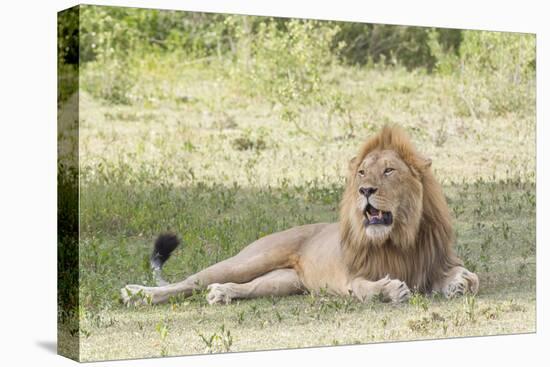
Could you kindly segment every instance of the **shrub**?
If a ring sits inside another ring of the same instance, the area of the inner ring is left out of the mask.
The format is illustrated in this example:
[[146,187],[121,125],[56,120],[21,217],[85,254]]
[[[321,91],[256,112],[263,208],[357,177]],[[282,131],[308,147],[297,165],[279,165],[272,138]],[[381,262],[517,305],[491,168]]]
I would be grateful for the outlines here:
[[336,60],[331,48],[332,39],[339,28],[331,23],[296,19],[284,20],[266,19],[256,24],[256,29],[254,35],[247,17],[228,18],[227,22],[234,28],[238,44],[236,51],[237,61],[232,75],[242,86],[243,80],[247,92],[257,95],[263,95],[275,103],[285,104],[298,98],[304,103],[311,103],[320,89],[321,76],[328,66],[332,65]]
[[464,109],[475,117],[481,115],[494,114],[498,115],[513,112],[534,113],[536,92],[535,87],[535,36],[528,34],[476,31],[464,31],[464,39],[460,48],[460,63],[459,68],[460,81],[458,93]]
[[409,70],[417,68],[424,68],[431,72],[437,61],[437,56],[432,53],[430,39],[434,36],[444,52],[452,53],[457,52],[461,41],[461,30],[455,29],[437,29],[424,27],[402,26],[374,24],[346,22],[341,24],[339,32],[335,35],[333,45],[336,46],[340,45],[339,53],[341,60],[347,64],[354,64],[364,65],[372,61],[373,63],[400,64],[404,66]]

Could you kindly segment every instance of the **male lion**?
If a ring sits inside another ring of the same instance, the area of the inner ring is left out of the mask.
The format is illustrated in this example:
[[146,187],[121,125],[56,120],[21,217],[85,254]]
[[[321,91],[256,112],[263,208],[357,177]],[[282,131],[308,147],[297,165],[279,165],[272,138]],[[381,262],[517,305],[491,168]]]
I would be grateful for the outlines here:
[[[315,292],[323,288],[333,294],[345,296],[351,294],[364,302],[379,294],[384,301],[401,302],[410,297],[410,288],[426,293],[438,292],[449,298],[469,292],[477,293],[479,284],[478,276],[464,268],[453,248],[453,231],[449,211],[443,194],[430,169],[431,161],[418,154],[402,129],[395,127],[384,127],[378,134],[368,139],[350,163],[347,185],[341,204],[340,223],[322,223],[299,226],[258,239],[233,257],[213,265],[177,283],[151,287],[128,285],[121,291],[125,303],[140,303],[147,299],[153,303],[161,303],[178,294],[189,295],[195,290],[207,287],[209,291],[207,298],[209,303],[229,303],[232,299],[291,295],[306,291]],[[157,240],[151,262],[159,283],[163,284],[160,272],[162,266],[179,242],[174,235],[163,235]]]

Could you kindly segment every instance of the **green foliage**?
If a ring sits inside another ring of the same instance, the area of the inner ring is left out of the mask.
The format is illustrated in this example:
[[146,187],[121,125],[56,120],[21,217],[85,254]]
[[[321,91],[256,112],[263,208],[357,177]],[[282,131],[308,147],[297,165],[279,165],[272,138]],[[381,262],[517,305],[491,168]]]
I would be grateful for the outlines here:
[[416,68],[424,68],[431,71],[438,60],[438,55],[434,55],[429,41],[435,37],[443,52],[452,54],[457,52],[461,41],[461,30],[453,29],[438,29],[422,27],[404,26],[344,22],[339,24],[340,29],[333,39],[333,45],[338,47],[338,52],[342,61],[348,64],[354,64],[365,65],[369,63],[382,63],[390,65],[401,64],[410,70]]
[[57,28],[57,42],[58,64],[78,64],[79,60],[79,36],[80,12],[79,7],[74,7],[58,13]]
[[250,149],[262,150],[266,148],[266,144],[264,140],[261,138],[256,139],[258,140],[254,140],[246,136],[242,136],[242,137],[237,138],[233,141],[233,145],[235,149],[242,151],[243,150],[252,150]]
[[[322,22],[311,20],[274,19],[261,17],[131,8],[89,6],[83,5],[81,25],[82,43],[80,47],[80,62],[87,62],[96,60],[113,49],[128,54],[138,51],[142,54],[152,52],[175,52],[192,59],[207,57],[229,57],[250,67],[254,44],[261,45],[260,38],[271,43],[267,47],[269,53],[277,59],[287,53],[290,49],[280,48],[281,53],[270,53],[284,45],[292,47],[322,41],[318,45],[323,49],[325,41],[329,41],[334,55],[346,63],[363,65],[372,62],[400,63],[410,69],[420,67],[431,69],[435,60],[430,51],[428,40],[431,28],[344,22]],[[453,29],[437,29],[438,39],[446,51],[457,50],[461,41],[461,31]],[[77,57],[71,57],[72,62],[78,62]],[[324,39],[327,35],[326,30],[330,30],[328,40]]]
[[336,123],[344,124],[351,135],[354,127],[349,114],[349,96],[329,87],[333,82],[324,77],[327,71],[338,64],[337,58],[338,50],[333,45],[333,40],[340,27],[333,23],[321,21],[268,19],[256,22],[253,29],[247,17],[230,17],[225,20],[235,31],[238,42],[237,60],[229,72],[230,77],[243,94],[265,99],[280,107],[280,119],[293,126],[298,134],[302,134],[317,140],[325,139],[323,132],[312,133],[308,127],[308,122],[303,120],[304,112],[309,109],[322,108],[328,110],[325,117],[327,126]]
[[147,9],[88,6],[84,5],[81,9],[80,34],[80,61],[84,69],[82,83],[83,89],[95,96],[115,104],[127,104],[140,98],[134,88],[142,75],[144,65],[140,62],[145,56],[149,57],[170,52],[175,53],[177,57],[188,58],[204,57],[228,47],[222,45],[223,22],[218,22],[221,15]]
[[535,36],[529,34],[494,32],[466,31],[460,48],[461,64],[461,71],[460,75],[463,89],[462,96],[469,109],[478,116],[490,112],[501,114],[517,111],[524,111],[524,113],[534,113],[535,102]]
[[222,324],[219,328],[219,331],[215,332],[208,337],[200,333],[199,332],[199,336],[205,345],[206,346],[205,353],[212,353],[229,352],[233,343],[233,338],[231,335],[231,331]]
[[[352,114],[352,96],[330,87],[339,81],[328,77],[330,71],[343,65],[359,65],[363,68],[404,67],[408,70],[422,69],[457,80],[447,93],[454,99],[458,115],[471,116],[477,119],[519,111],[527,115],[534,111],[535,87],[535,40],[533,35],[449,29],[293,19],[278,19],[249,16],[212,14],[144,9],[82,6],[80,22],[80,54],[82,88],[94,96],[114,104],[156,101],[160,98],[187,102],[191,98],[180,93],[179,78],[188,65],[203,65],[216,73],[219,83],[227,83],[250,98],[266,100],[276,106],[281,120],[293,126],[296,133],[323,142],[327,138],[324,132],[312,132],[303,116],[308,110],[321,108],[326,111],[322,117],[327,126],[334,124],[348,136],[354,136],[356,128]],[[77,62],[75,42],[76,33],[70,29],[76,18],[72,16],[60,26],[60,73],[72,76],[70,66]],[[144,83],[150,83],[154,91],[144,90]],[[60,93],[66,95],[65,89],[60,88]]]
[[[430,54],[434,57],[433,68],[434,70],[441,75],[450,76],[455,74],[459,64],[459,57],[458,53],[460,41],[453,44],[451,49],[445,47],[445,46],[441,41],[441,30],[432,29],[429,33],[427,43],[430,50]],[[462,32],[458,34],[462,36]]]
[[468,294],[466,294],[464,298],[464,306],[465,312],[469,321],[471,322],[475,322],[477,314],[476,315],[477,308],[476,301],[476,297],[472,295]]
[[415,307],[420,310],[427,311],[429,307],[429,302],[427,298],[423,294],[416,292],[415,291],[409,299],[409,304]]
[[117,52],[124,54],[145,54],[153,52],[178,52],[183,56],[195,58],[208,56],[222,52],[226,52],[229,48],[229,41],[225,36],[227,30],[223,21],[226,15],[178,11],[116,7],[91,6],[83,5],[81,9],[81,47],[80,62],[86,62],[93,61]]
[[58,14],[57,33],[57,65],[58,87],[58,105],[60,105],[78,90],[78,76],[79,40],[79,8],[75,7],[66,10]]
[[163,320],[157,323],[155,327],[160,339],[159,346],[160,344],[160,357],[164,357],[168,355],[167,343],[167,339],[169,332],[169,328],[167,322]]
[[298,20],[292,19],[282,23],[273,20],[269,20],[259,23],[256,34],[252,35],[247,26],[247,18],[242,18],[236,26],[240,41],[245,44],[248,49],[242,52],[240,59],[241,69],[238,77],[249,83],[247,89],[272,98],[276,102],[285,104],[289,101],[298,99],[305,103],[311,102],[310,97],[319,93],[321,86],[321,73],[335,61],[330,47],[332,38],[339,29],[327,22]]
[[89,92],[94,96],[105,100],[114,104],[130,104],[132,100],[132,89],[136,83],[137,77],[136,68],[130,66],[130,61],[123,56],[117,54],[101,61],[97,61],[86,66],[83,73],[83,89]]
[[458,54],[447,52],[441,43],[436,32],[431,33],[428,41],[432,54],[436,58],[435,68],[439,74],[457,77],[457,87],[452,90],[459,114],[468,115],[476,119],[482,119],[486,117],[502,115],[513,112],[519,112],[525,115],[534,114],[536,93],[535,86],[535,73],[536,47],[534,35],[529,34],[479,31],[463,31]]

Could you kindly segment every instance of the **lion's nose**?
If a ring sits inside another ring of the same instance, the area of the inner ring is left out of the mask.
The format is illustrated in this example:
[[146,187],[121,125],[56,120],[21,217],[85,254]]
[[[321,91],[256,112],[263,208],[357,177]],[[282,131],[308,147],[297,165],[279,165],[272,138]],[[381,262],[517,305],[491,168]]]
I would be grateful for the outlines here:
[[360,193],[361,194],[368,198],[369,197],[377,191],[378,189],[374,187],[360,187],[359,191]]

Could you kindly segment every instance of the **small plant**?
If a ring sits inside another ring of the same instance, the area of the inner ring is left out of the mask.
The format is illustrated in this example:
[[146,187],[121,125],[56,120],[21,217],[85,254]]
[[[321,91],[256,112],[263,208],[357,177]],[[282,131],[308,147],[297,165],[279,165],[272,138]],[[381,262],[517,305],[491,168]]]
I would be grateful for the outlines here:
[[526,310],[525,306],[521,305],[517,303],[513,300],[510,300],[509,303],[508,303],[504,305],[504,309],[509,312],[525,312]]
[[92,324],[93,325],[98,328],[108,328],[114,326],[117,322],[117,321],[114,317],[110,316],[109,316],[105,313],[99,312],[97,313],[90,313],[88,317],[89,317]]
[[203,334],[199,334],[201,340],[205,343],[206,347],[205,352],[210,354],[212,353],[229,352],[233,343],[233,338],[232,338],[230,330],[226,329],[224,324],[222,324],[219,329],[219,332],[216,332],[208,337],[204,336]]
[[444,322],[445,320],[445,318],[438,313],[436,312],[432,312],[431,317],[432,321],[439,322]]
[[476,320],[476,307],[477,309],[476,302],[476,297],[470,294],[466,294],[465,298],[464,299],[464,304],[465,312],[469,321],[471,322],[475,322]]
[[448,138],[448,133],[443,123],[438,130],[436,132],[434,138],[434,144],[438,147],[442,147],[447,140]]
[[291,312],[291,314],[297,317],[298,319],[301,312],[301,310],[299,306],[296,306],[292,308],[290,312]]
[[526,275],[525,274],[527,270],[527,264],[524,262],[523,262],[519,264],[517,268],[517,274],[520,276]]
[[160,354],[162,357],[167,356],[168,353],[167,348],[166,341],[168,334],[168,326],[166,322],[164,321],[159,321],[156,326],[156,330],[159,335],[160,339]]
[[206,297],[208,290],[206,289],[198,290],[194,289],[189,297],[187,297],[185,302],[189,304],[195,303],[199,305],[199,306],[203,306],[208,304]]
[[267,145],[263,138],[252,139],[252,138],[246,136],[242,136],[233,140],[233,147],[237,150],[241,151],[250,150],[257,150],[257,151],[266,149]]
[[419,319],[409,320],[408,322],[408,326],[411,330],[411,331],[424,334],[428,332],[431,327],[436,327],[441,324],[444,333],[446,334],[448,326],[445,318],[436,312],[432,312],[429,317],[425,316]]
[[82,328],[79,330],[81,335],[86,338],[90,337],[91,335],[91,331],[90,331],[86,329]]
[[488,320],[495,320],[499,318],[502,311],[501,307],[498,305],[495,307],[486,307],[479,312]]
[[414,292],[410,298],[409,300],[409,304],[423,310],[423,311],[427,311],[429,306],[429,302],[427,298],[422,294],[418,292]]
[[346,297],[338,297],[329,294],[326,288],[322,288],[317,292],[310,293],[307,299],[311,310],[306,310],[306,313],[312,310],[314,319],[320,320],[321,315],[330,311],[348,313],[356,310],[356,303],[351,294]]
[[473,272],[476,272],[477,268],[477,264],[473,259],[473,255],[471,247],[466,245],[460,244],[457,247],[457,253],[458,251],[460,257],[463,261],[466,268]]
[[240,311],[238,314],[237,319],[237,321],[239,325],[243,323],[244,321],[244,316],[245,312],[244,311]]
[[431,315],[431,321],[434,325],[438,324],[441,325],[442,330],[444,335],[448,334],[447,333],[448,327],[445,317],[436,312],[432,312]]
[[483,269],[487,272],[489,271],[489,258],[490,260],[489,250],[492,244],[493,238],[493,237],[489,235],[485,235],[482,241],[480,249],[480,262]]
[[451,321],[454,327],[459,327],[465,325],[466,321],[462,312],[458,311],[455,311],[452,316]]
[[380,321],[383,328],[385,329],[388,323],[389,318],[388,318],[387,314],[386,316],[382,317]]
[[257,305],[256,304],[252,304],[251,306],[250,304],[250,311],[252,315],[252,316],[256,316],[256,317],[260,318],[260,312]]
[[455,216],[455,218],[459,218],[465,211],[465,206],[463,202],[461,201],[452,206],[453,213]]
[[411,331],[424,334],[428,332],[431,321],[430,319],[426,317],[422,317],[421,319],[409,320],[407,324]]
[[152,296],[149,294],[145,294],[142,289],[132,295],[132,293],[129,289],[125,289],[126,293],[130,301],[125,305],[128,307],[135,306],[148,305],[148,306],[152,305]]
[[501,227],[501,229],[504,240],[508,240],[510,237],[511,229],[510,225],[506,222],[502,222]]

